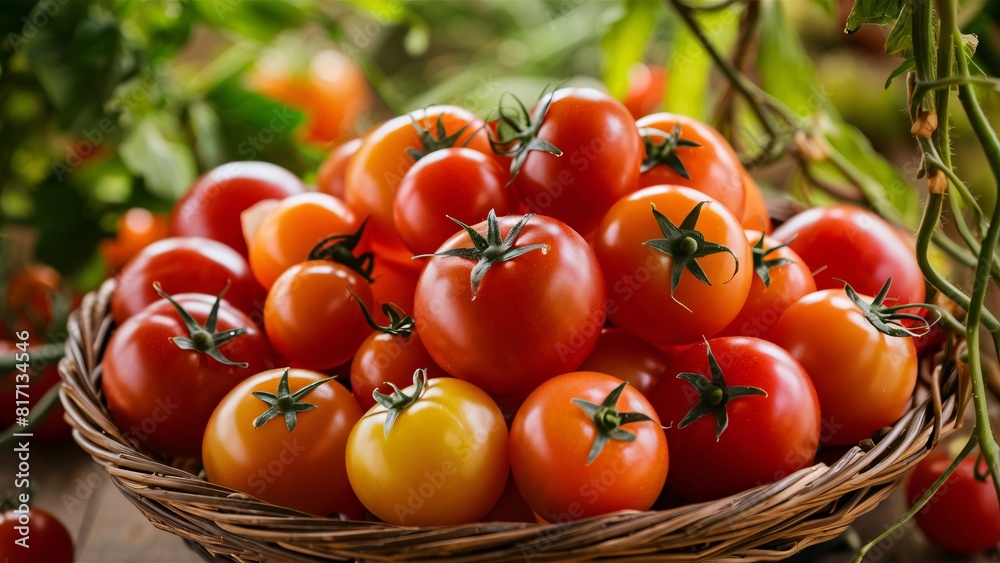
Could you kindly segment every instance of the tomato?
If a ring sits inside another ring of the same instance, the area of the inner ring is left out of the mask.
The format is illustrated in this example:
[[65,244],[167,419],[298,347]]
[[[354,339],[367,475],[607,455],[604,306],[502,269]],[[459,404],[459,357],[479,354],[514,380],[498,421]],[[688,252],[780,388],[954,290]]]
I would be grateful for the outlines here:
[[[892,424],[907,411],[915,384],[918,368],[915,348],[911,338],[889,336],[876,329],[858,306],[843,290],[829,289],[809,294],[787,308],[769,333],[768,338],[788,351],[804,366],[816,388],[823,418],[822,444],[827,445],[849,445],[869,437],[880,428]],[[873,298],[861,296],[865,303],[870,303]]]
[[53,307],[56,299],[60,298],[63,282],[62,278],[58,271],[48,265],[40,263],[32,263],[15,273],[8,281],[6,300],[7,309],[27,328],[42,330],[48,328],[54,319],[54,312]]
[[355,138],[336,145],[324,160],[317,173],[316,186],[319,192],[331,195],[343,200],[346,196],[346,177],[348,164],[350,160],[360,147],[362,142],[362,138]]
[[758,485],[774,482],[812,463],[819,445],[821,412],[816,393],[805,370],[792,356],[774,344],[756,338],[722,337],[691,346],[677,357],[664,372],[650,399],[665,426],[673,458],[668,488],[688,499],[697,502],[728,496]]
[[665,354],[652,345],[616,328],[603,328],[595,346],[589,357],[578,369],[582,371],[590,371],[608,374],[627,382],[646,397],[650,393],[669,362]]
[[746,199],[742,164],[730,145],[718,131],[693,118],[677,114],[657,113],[638,120],[636,124],[645,142],[643,170],[636,185],[640,188],[666,184],[683,186],[695,189],[720,202],[737,218],[743,218]]
[[376,255],[371,275],[373,281],[370,286],[376,305],[380,307],[392,303],[407,311],[413,311],[416,286],[426,261],[418,260],[407,260],[402,262]]
[[806,295],[816,291],[816,286],[811,273],[803,261],[788,247],[780,246],[772,239],[763,236],[761,232],[747,230],[746,235],[753,245],[753,265],[755,272],[748,297],[736,318],[718,334],[729,336],[747,336],[766,339],[767,335],[785,309]]
[[172,302],[165,298],[156,302],[118,327],[113,333],[104,357],[102,386],[112,418],[125,436],[144,448],[169,456],[197,457],[201,451],[201,442],[208,420],[219,401],[235,386],[250,375],[273,367],[273,355],[263,332],[244,314],[221,298],[200,294],[180,294]]
[[[37,404],[49,391],[60,383],[57,360],[42,364],[33,353],[43,342],[29,342],[27,353],[32,360],[27,373],[27,382],[18,369],[0,376],[0,403],[3,407],[0,411],[0,425],[7,428],[16,422],[17,414],[15,410],[16,401],[26,399],[33,415]],[[59,400],[40,424],[31,430],[33,436],[42,440],[54,442],[67,440],[71,437],[72,429],[64,418],[65,411]],[[9,357],[23,352],[14,341],[0,340],[0,357]],[[30,385],[27,389],[21,388],[22,393],[28,394],[18,396],[16,385],[25,383]]]
[[648,510],[662,491],[670,463],[666,439],[654,409],[640,392],[615,377],[593,372],[573,372],[550,379],[530,394],[515,417],[510,433],[510,452],[511,466],[518,488],[533,511],[549,522],[565,522],[627,509]]
[[375,251],[398,260],[409,259],[412,254],[396,233],[393,211],[397,191],[406,173],[416,162],[415,155],[428,154],[439,149],[455,146],[464,146],[489,155],[492,151],[482,120],[467,110],[454,106],[434,106],[386,121],[365,136],[361,146],[351,159],[347,169],[346,200],[361,216],[371,216],[371,234]]
[[254,234],[251,242],[249,263],[255,277],[263,287],[270,288],[281,274],[294,265],[308,260],[311,252],[319,243],[333,235],[344,235],[356,232],[361,224],[361,219],[341,200],[328,194],[316,193],[305,193],[286,198],[266,215]]
[[[615,325],[653,344],[685,344],[716,334],[734,319],[744,304],[750,289],[753,273],[751,248],[739,223],[722,205],[700,192],[684,187],[662,186],[640,190],[624,198],[614,205],[603,221],[594,242],[595,252],[603,269],[609,298],[608,317]],[[698,279],[696,272],[702,272],[705,279]]]
[[745,204],[743,214],[741,218],[741,223],[744,229],[762,231],[766,234],[770,234],[772,230],[772,223],[769,214],[766,201],[762,192],[756,183],[748,173],[742,169],[743,184],[745,196]]
[[[72,537],[62,522],[46,510],[21,504],[18,508],[5,510],[0,515],[0,559],[6,562],[35,563],[72,563],[74,559],[74,547]],[[18,528],[23,526],[28,528],[23,534]]]
[[628,91],[623,103],[636,120],[657,111],[663,107],[666,93],[667,77],[665,68],[658,65],[648,65],[635,62],[629,70],[628,77]]
[[99,250],[103,258],[108,272],[117,271],[129,260],[150,244],[167,237],[169,229],[167,218],[159,214],[155,214],[143,208],[130,208],[117,219],[116,238],[99,241]]
[[228,283],[227,301],[235,307],[249,316],[256,324],[260,324],[265,292],[254,278],[246,261],[239,253],[226,245],[213,240],[195,237],[172,237],[155,242],[141,251],[118,274],[118,285],[112,297],[112,313],[115,323],[119,325],[161,298],[152,285],[158,282],[166,293],[219,293]]
[[259,63],[249,75],[249,85],[251,89],[304,112],[307,118],[304,132],[306,140],[315,144],[324,144],[351,132],[359,119],[372,105],[372,94],[364,74],[350,58],[339,52],[328,49],[315,52],[309,61],[290,60],[296,58],[276,49],[264,51]]
[[335,262],[323,260],[312,260],[292,266],[279,277],[269,291],[264,309],[264,323],[268,338],[275,350],[288,360],[293,366],[316,370],[330,369],[349,360],[371,331],[351,292],[358,296],[369,309],[373,308],[373,297],[367,282],[361,274],[349,267]]
[[[915,514],[916,521],[927,538],[942,549],[957,554],[970,555],[995,547],[1000,540],[1000,509],[992,479],[983,463],[978,468],[987,474],[986,479],[981,481],[976,478],[977,456],[973,455],[964,459],[955,471],[921,510]],[[944,451],[939,450],[932,453],[919,462],[909,474],[906,483],[906,495],[910,507],[914,505],[951,464],[953,458]]]
[[500,498],[491,510],[480,520],[484,522],[519,522],[536,523],[536,517],[518,489],[512,474],[508,478]]
[[427,351],[449,374],[472,383],[490,393],[511,393],[523,396],[547,378],[576,369],[592,351],[605,320],[605,287],[598,262],[586,241],[564,223],[545,216],[506,217],[498,219],[491,213],[488,220],[451,237],[428,262],[418,282],[415,298],[414,318]]
[[875,295],[888,278],[894,280],[887,300],[890,305],[922,302],[925,297],[924,279],[916,259],[912,241],[904,238],[892,225],[873,213],[851,205],[812,208],[795,215],[771,233],[775,240],[789,243],[789,247],[797,253],[813,272],[817,289],[841,289],[846,281],[860,294]]
[[377,404],[372,393],[377,390],[385,395],[391,392],[387,384],[391,383],[403,388],[408,385],[414,372],[419,369],[425,369],[429,378],[448,376],[443,369],[431,358],[421,340],[412,318],[395,306],[387,305],[382,307],[384,314],[391,320],[387,326],[377,325],[371,317],[366,315],[369,324],[374,330],[361,344],[357,350],[350,367],[350,380],[352,392],[360,406],[366,410]]
[[509,470],[507,447],[508,434],[506,425],[496,404],[481,390],[466,382],[452,378],[428,379],[420,370],[414,376],[414,384],[389,397],[382,396],[379,404],[369,410],[351,432],[347,447],[347,472],[352,487],[366,508],[381,520],[391,524],[413,526],[431,526],[454,525],[478,521],[496,504],[504,488]]
[[472,224],[483,220],[492,208],[500,216],[518,212],[518,205],[515,195],[506,186],[506,172],[489,156],[469,148],[451,148],[437,151],[421,159],[406,173],[399,187],[393,208],[394,223],[401,238],[408,248],[416,254],[431,254],[459,229],[452,219]]
[[350,392],[341,384],[313,371],[283,368],[261,372],[247,379],[231,390],[219,403],[205,429],[202,456],[207,480],[254,496],[266,502],[320,516],[353,507],[353,495],[347,479],[345,459],[349,433],[363,414]]
[[[618,199],[634,190],[639,172],[642,148],[633,117],[621,103],[605,93],[587,88],[564,88],[545,96],[536,104],[531,117],[533,121],[541,120],[533,141],[521,140],[511,150],[527,154],[521,166],[512,168],[513,185],[528,211],[548,215],[566,223],[587,239],[592,236],[605,213]],[[533,143],[548,142],[549,150],[533,150]],[[546,154],[554,146],[558,153]]]
[[250,256],[241,226],[240,214],[260,201],[270,199],[282,199],[305,192],[304,184],[293,174],[280,166],[264,162],[248,161],[227,163],[211,170],[196,181],[181,200],[177,203],[171,216],[171,232],[176,236],[190,236],[207,238],[219,241],[240,252],[246,258]]

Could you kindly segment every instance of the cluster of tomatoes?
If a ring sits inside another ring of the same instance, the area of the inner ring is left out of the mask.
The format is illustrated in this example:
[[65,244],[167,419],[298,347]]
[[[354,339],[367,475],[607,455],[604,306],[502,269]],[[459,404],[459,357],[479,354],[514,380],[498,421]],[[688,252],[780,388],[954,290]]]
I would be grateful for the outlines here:
[[[207,479],[267,501],[319,515],[338,513],[405,525],[443,525],[513,517],[563,521],[666,502],[709,500],[768,483],[813,464],[818,448],[855,444],[897,420],[909,405],[918,370],[911,310],[900,306],[924,300],[923,280],[908,238],[873,213],[847,205],[807,210],[772,231],[761,193],[721,134],[688,116],[658,113],[635,120],[621,103],[595,89],[565,88],[545,94],[533,108],[508,103],[491,124],[458,107],[436,106],[394,118],[331,151],[312,189],[278,166],[257,162],[227,163],[202,177],[172,211],[169,237],[147,246],[122,268],[111,306],[116,328],[104,354],[103,391],[119,431],[144,449],[171,458],[201,458]],[[490,510],[515,504],[520,516]]]

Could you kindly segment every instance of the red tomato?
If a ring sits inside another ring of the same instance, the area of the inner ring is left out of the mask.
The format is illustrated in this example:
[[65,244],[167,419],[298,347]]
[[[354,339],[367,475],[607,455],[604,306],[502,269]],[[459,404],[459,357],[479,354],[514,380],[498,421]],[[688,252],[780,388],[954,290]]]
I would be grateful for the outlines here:
[[666,93],[667,83],[666,70],[661,66],[636,63],[629,69],[628,92],[623,103],[635,119],[640,118],[662,109]]
[[604,93],[588,88],[564,88],[542,98],[532,112],[540,114],[547,104],[535,137],[553,145],[561,152],[560,156],[532,150],[530,143],[520,142],[519,149],[529,151],[512,183],[528,211],[545,214],[565,222],[585,238],[592,237],[601,219],[614,202],[635,189],[641,158],[642,148],[633,117],[621,103]]
[[[915,384],[918,370],[916,352],[911,338],[889,336],[876,329],[843,290],[830,289],[809,294],[787,308],[768,335],[768,339],[786,349],[804,366],[816,388],[823,418],[822,444],[827,445],[849,445],[869,437],[880,428],[892,424],[907,411]],[[869,304],[873,298],[861,296]]]
[[282,199],[306,191],[298,177],[282,167],[264,162],[242,161],[228,163],[211,170],[196,181],[181,200],[177,203],[171,216],[171,230],[174,236],[199,237],[212,239],[226,244],[248,258],[248,250],[241,226],[240,213],[259,202],[268,199]]
[[768,334],[783,312],[791,305],[806,295],[816,291],[816,286],[813,277],[805,263],[788,247],[775,248],[779,244],[771,238],[762,238],[762,232],[747,230],[746,234],[749,241],[755,245],[753,251],[753,265],[755,272],[748,297],[738,315],[719,335],[730,336],[747,336],[766,339]]
[[403,178],[416,161],[415,156],[454,146],[464,146],[489,155],[492,151],[482,120],[467,110],[454,106],[433,106],[385,122],[366,135],[361,146],[351,159],[347,169],[346,201],[362,216],[371,216],[371,234],[375,251],[398,260],[409,259],[412,254],[400,240],[394,224],[393,207],[397,192]]
[[312,260],[292,266],[279,277],[269,291],[264,309],[264,323],[268,338],[276,351],[288,360],[293,366],[316,370],[328,369],[349,361],[371,331],[351,291],[363,301],[368,309],[373,308],[373,297],[367,281],[359,273],[347,266],[327,260]]
[[360,147],[362,142],[362,138],[355,138],[336,145],[330,152],[319,168],[316,180],[316,187],[319,192],[331,195],[343,200],[346,196],[346,182],[347,168],[350,160]]
[[112,312],[115,323],[119,325],[161,298],[152,285],[157,281],[165,292],[172,294],[221,292],[227,283],[232,285],[226,295],[228,302],[251,318],[256,324],[260,324],[265,292],[254,278],[246,261],[239,253],[226,245],[209,239],[193,237],[175,237],[161,240],[146,247],[124,267],[118,276],[118,286],[112,297]]
[[435,252],[445,241],[459,230],[453,219],[472,224],[482,221],[492,208],[500,217],[519,211],[516,196],[506,186],[506,172],[489,156],[469,148],[450,148],[434,152],[418,161],[404,176],[396,196],[393,211],[395,226],[401,238],[408,248],[416,254],[429,254]]
[[604,328],[593,350],[584,363],[579,367],[579,371],[590,371],[608,374],[627,382],[647,398],[669,362],[667,356],[654,346],[617,328]]
[[[34,563],[72,563],[74,559],[74,547],[72,539],[67,529],[55,516],[43,509],[20,504],[17,509],[9,509],[0,513],[0,560],[7,562]],[[25,534],[17,528],[25,527]]]
[[545,379],[577,368],[593,349],[606,316],[604,286],[599,264],[587,243],[564,223],[548,217],[534,216],[497,218],[491,213],[488,221],[467,229],[477,235],[475,243],[466,230],[451,237],[427,264],[416,289],[414,317],[428,352],[448,373],[471,382],[489,393],[512,393],[524,395]]
[[[722,205],[700,192],[684,187],[662,186],[641,190],[624,198],[614,205],[603,221],[594,242],[595,252],[603,269],[609,298],[608,316],[615,325],[653,344],[685,344],[716,334],[735,318],[747,298],[753,276],[751,248],[739,223]],[[698,279],[695,272],[702,272],[706,279]],[[658,216],[670,224],[659,224]]]
[[294,265],[308,260],[311,252],[318,244],[333,235],[348,235],[358,231],[362,220],[341,200],[328,194],[316,193],[305,193],[287,198],[266,215],[254,234],[250,246],[250,266],[256,278],[264,288],[270,288],[281,274]]
[[352,392],[362,409],[368,409],[377,404],[372,393],[376,390],[383,394],[391,394],[392,390],[387,383],[392,383],[401,388],[409,385],[412,381],[412,374],[420,369],[426,370],[428,378],[444,377],[448,375],[430,356],[423,345],[412,318],[404,313],[397,307],[386,305],[382,310],[390,319],[390,323],[385,326],[376,325],[372,318],[366,317],[374,331],[361,344],[356,352],[350,367],[350,379]]
[[511,468],[518,487],[531,509],[548,522],[565,522],[627,509],[648,510],[661,492],[668,472],[669,458],[667,443],[658,418],[649,402],[635,389],[615,377],[593,372],[575,372],[558,376],[547,381],[530,394],[515,417],[510,434],[510,452]]
[[789,247],[797,253],[811,269],[818,289],[841,289],[847,282],[858,292],[865,295],[875,295],[890,276],[893,281],[887,301],[888,305],[922,302],[926,296],[923,276],[916,259],[912,241],[906,239],[890,224],[875,214],[849,204],[829,207],[812,208],[796,215],[776,229],[772,235],[775,240],[789,243]]
[[60,297],[59,293],[62,289],[63,281],[58,271],[48,265],[40,263],[32,263],[15,273],[8,281],[6,300],[7,308],[24,327],[39,330],[47,329],[53,321],[53,310],[54,300]]
[[[976,478],[977,457],[973,455],[964,459],[955,471],[921,510],[915,516],[918,525],[930,541],[947,551],[958,554],[969,555],[995,547],[1000,540],[1000,511],[994,486],[985,464],[981,464],[979,469],[988,474],[983,482]],[[906,484],[906,494],[910,507],[914,505],[951,464],[953,458],[943,451],[935,451],[919,462],[909,474]]]
[[[31,352],[43,345],[43,342],[29,342],[27,351],[28,357],[32,359],[27,374],[27,382],[19,369],[0,376],[0,405],[4,406],[0,411],[0,425],[7,428],[16,422],[15,401],[27,399],[29,407],[33,413],[36,405],[48,391],[60,383],[57,359],[42,365]],[[32,430],[33,436],[42,440],[55,442],[69,439],[73,431],[64,418],[65,411],[62,405],[58,402],[47,415],[43,422]],[[23,353],[14,341],[0,340],[0,357],[8,357]],[[22,393],[27,393],[26,397],[17,395],[17,384],[29,384],[28,389],[22,388]]]
[[414,311],[414,298],[417,284],[426,262],[422,260],[407,260],[402,262],[376,255],[371,275],[373,280],[370,286],[377,307],[380,308],[391,303],[406,311]]
[[720,498],[760,485],[773,482],[812,464],[820,439],[820,409],[816,393],[805,370],[792,356],[774,344],[756,338],[722,337],[692,346],[678,356],[664,372],[650,399],[665,426],[673,459],[667,487],[687,499],[697,502]]
[[354,510],[355,499],[347,478],[345,458],[347,440],[353,427],[363,414],[350,392],[342,385],[313,371],[285,368],[258,373],[239,384],[220,401],[205,429],[202,454],[207,480],[243,492],[270,503],[321,516],[344,510]]
[[131,208],[119,217],[117,223],[116,238],[103,240],[99,244],[99,250],[104,260],[107,271],[111,272],[119,270],[125,263],[147,246],[168,236],[169,227],[166,217],[141,208]]
[[[173,299],[191,318],[185,319],[171,302],[163,298],[120,325],[113,333],[104,357],[102,386],[112,418],[124,435],[143,448],[169,456],[196,457],[201,453],[201,442],[208,420],[220,400],[235,386],[250,375],[273,367],[273,355],[263,332],[244,314],[225,301],[204,294],[181,294]],[[217,302],[218,311],[214,322],[210,319]],[[217,335],[218,344],[212,345],[212,335]]]
[[751,230],[762,231],[766,234],[770,234],[772,230],[772,223],[768,213],[767,204],[763,194],[757,184],[748,173],[742,169],[743,184],[745,195],[745,202],[744,211],[741,219],[741,223],[745,230]]
[[737,218],[743,218],[746,199],[742,164],[730,145],[718,131],[693,118],[677,114],[657,113],[638,120],[636,124],[645,141],[643,171],[638,180],[638,188],[667,184],[689,187],[708,195],[722,204]]

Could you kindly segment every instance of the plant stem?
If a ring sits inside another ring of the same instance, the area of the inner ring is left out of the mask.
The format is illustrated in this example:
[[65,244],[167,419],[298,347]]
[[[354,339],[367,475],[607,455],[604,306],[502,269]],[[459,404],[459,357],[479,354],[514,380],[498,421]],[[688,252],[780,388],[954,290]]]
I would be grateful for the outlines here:
[[30,358],[30,362],[18,362],[15,354],[0,357],[0,375],[5,374],[17,369],[18,365],[28,363],[31,368],[40,361],[47,363],[61,359],[65,353],[63,344],[47,344],[40,347],[32,347],[29,352]]
[[22,434],[29,433],[43,422],[60,402],[59,397],[60,383],[49,389],[42,397],[31,409],[28,419],[28,424],[24,426],[13,425],[9,427],[0,434],[0,449],[6,450],[14,441],[20,438],[14,434]]

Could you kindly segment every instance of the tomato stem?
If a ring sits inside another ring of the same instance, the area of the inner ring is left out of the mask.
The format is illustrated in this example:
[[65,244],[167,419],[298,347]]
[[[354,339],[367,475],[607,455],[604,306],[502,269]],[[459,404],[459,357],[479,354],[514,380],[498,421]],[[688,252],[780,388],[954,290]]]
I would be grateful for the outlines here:
[[230,287],[229,281],[217,296],[204,326],[198,323],[171,295],[164,292],[158,282],[154,282],[153,286],[157,293],[174,307],[189,333],[189,337],[177,336],[170,340],[181,349],[203,353],[224,365],[246,368],[250,365],[246,362],[236,362],[229,360],[218,348],[227,342],[246,333],[246,328],[239,328],[216,333],[219,307],[222,299]]
[[406,153],[416,161],[433,152],[456,146],[460,137],[468,130],[469,124],[464,125],[451,135],[448,135],[443,119],[443,114],[438,115],[434,125],[436,132],[432,132],[430,127],[425,127],[410,114],[409,116],[412,124],[418,135],[422,148],[407,148]]
[[405,394],[398,386],[391,382],[384,382],[395,391],[390,395],[386,395],[375,389],[372,394],[374,400],[380,405],[387,409],[387,415],[383,435],[387,437],[397,418],[404,410],[416,402],[422,395],[427,383],[427,370],[422,368],[414,371],[413,380],[415,389],[412,395]]
[[362,300],[345,281],[346,288],[356,301],[361,309],[366,321],[374,330],[393,335],[397,335],[405,338],[410,336],[414,329],[415,324],[414,319],[403,311],[400,307],[393,303],[387,303],[382,305],[382,311],[389,319],[389,324],[384,326],[377,323],[370,313]]
[[375,283],[371,276],[374,266],[374,254],[370,252],[354,255],[355,251],[360,242],[371,216],[367,216],[356,232],[347,234],[334,234],[322,240],[309,253],[307,260],[329,260],[347,266],[359,274],[370,283]]
[[795,239],[793,238],[787,242],[770,248],[765,249],[764,245],[766,237],[766,234],[762,232],[760,237],[752,248],[753,263],[754,271],[767,288],[771,284],[770,269],[793,263],[792,260],[783,257],[767,259],[768,255],[780,249],[788,246]]
[[[640,168],[640,173],[646,173],[661,164],[667,166],[683,178],[690,179],[690,175],[676,151],[680,147],[698,148],[702,146],[698,143],[681,137],[683,127],[679,124],[675,124],[673,132],[669,133],[653,128],[644,128],[639,132],[642,136],[645,148],[645,155]],[[663,141],[659,143],[654,142],[650,136],[663,136]]]
[[676,377],[687,381],[695,388],[699,395],[699,402],[692,406],[677,427],[682,429],[707,415],[712,415],[716,421],[716,440],[717,442],[728,427],[728,403],[735,399],[753,395],[768,396],[764,389],[752,386],[728,386],[725,381],[724,375],[706,338],[705,342],[709,367],[709,377],[699,373],[683,372]]
[[598,432],[585,464],[589,466],[603,450],[609,440],[616,440],[630,442],[635,441],[635,434],[621,429],[621,426],[637,422],[653,421],[648,415],[636,412],[618,412],[616,408],[617,402],[627,383],[623,381],[598,405],[579,398],[572,398],[571,402],[580,407],[593,422]]
[[286,368],[279,382],[277,394],[261,391],[253,391],[252,395],[269,405],[269,409],[252,421],[255,429],[259,428],[272,419],[279,415],[283,415],[286,426],[288,432],[292,432],[297,425],[297,414],[318,408],[315,404],[307,403],[298,401],[318,387],[336,378],[331,377],[314,382],[293,393],[290,393],[288,378],[290,369]]
[[[537,136],[539,132],[552,101],[553,93],[548,93],[549,87],[555,89],[554,84],[548,84],[543,90],[533,112],[529,112],[524,105],[516,96],[504,92],[504,96],[512,98],[517,105],[512,115],[503,106],[503,95],[498,110],[497,138],[490,137],[490,144],[496,154],[512,157],[508,186],[514,181],[531,151],[542,151],[557,157],[562,156],[562,151],[550,142]],[[501,135],[500,131],[503,126],[511,131],[509,135]]]

